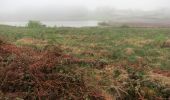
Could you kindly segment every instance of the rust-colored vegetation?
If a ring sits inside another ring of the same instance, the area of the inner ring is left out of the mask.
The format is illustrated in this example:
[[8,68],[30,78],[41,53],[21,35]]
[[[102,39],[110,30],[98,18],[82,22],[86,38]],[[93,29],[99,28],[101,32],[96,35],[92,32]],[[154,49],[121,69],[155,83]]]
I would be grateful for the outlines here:
[[4,100],[5,99],[13,100],[17,99],[32,100],[168,100],[170,97],[170,76],[169,67],[170,63],[169,60],[170,56],[169,49],[169,37],[170,30],[165,28],[119,28],[107,27],[85,28],[37,28],[15,27],[1,27],[0,28],[0,99]]
[[105,99],[99,91],[89,87],[85,84],[83,77],[81,75],[77,75],[73,70],[71,70],[67,73],[68,72],[63,73],[60,71],[66,71],[64,68],[67,66],[74,65],[82,63],[91,64],[96,64],[96,62],[94,61],[89,61],[76,58],[64,54],[55,50],[50,50],[38,51],[31,49],[33,48],[25,47],[20,47],[14,46],[16,45],[1,43],[4,41],[1,41],[0,48],[0,66],[1,64],[0,73],[0,89],[4,96],[2,97],[7,97],[13,99],[17,97],[19,97],[25,99],[40,99],[38,100],[46,99],[55,100],[56,98],[63,99],[75,99],[73,100],[89,98],[98,99]]

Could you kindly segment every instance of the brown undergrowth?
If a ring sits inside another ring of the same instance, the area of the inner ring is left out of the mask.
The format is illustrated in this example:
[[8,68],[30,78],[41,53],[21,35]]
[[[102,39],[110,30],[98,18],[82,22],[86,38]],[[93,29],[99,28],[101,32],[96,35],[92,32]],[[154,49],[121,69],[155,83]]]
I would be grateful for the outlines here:
[[[125,59],[120,63],[107,64],[106,62],[92,59],[82,59],[66,54],[62,51],[60,47],[53,46],[46,46],[43,50],[39,50],[26,46],[18,47],[12,44],[6,43],[0,39],[0,99],[8,99],[12,100],[17,98],[21,98],[25,100],[88,100],[141,100],[147,99],[150,100],[163,100],[169,99],[169,82],[166,81],[169,79],[169,71],[154,70],[149,67],[144,59],[138,56],[136,62],[129,61]],[[86,52],[83,54],[93,54],[90,52]],[[88,69],[89,65],[91,67]]]
[[[104,66],[104,63],[99,62],[99,61],[80,59],[72,57],[73,56],[63,54],[61,50],[56,50],[60,48],[47,49],[43,51],[37,51],[31,48],[27,47],[18,47],[14,45],[1,42],[0,45],[0,83],[1,99],[7,98],[12,99],[14,99],[18,97],[21,98],[28,100],[36,99],[41,100],[55,100],[56,98],[61,99],[69,99],[73,100],[84,99],[89,98],[95,100],[104,100],[104,97],[100,91],[96,89],[92,88],[85,84],[85,81],[82,75],[77,74],[75,70],[76,70],[77,67],[73,67],[82,64],[87,64],[95,66],[99,66],[99,68]],[[67,69],[71,69],[69,71],[65,70]]]

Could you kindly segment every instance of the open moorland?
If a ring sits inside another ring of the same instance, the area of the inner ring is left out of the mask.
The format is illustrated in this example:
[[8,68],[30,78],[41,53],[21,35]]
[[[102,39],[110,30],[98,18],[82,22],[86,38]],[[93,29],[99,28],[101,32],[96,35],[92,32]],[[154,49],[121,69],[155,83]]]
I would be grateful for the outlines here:
[[22,27],[17,27],[0,25],[0,99],[33,100],[58,100],[146,100],[166,100],[170,99],[170,28],[141,28],[119,27],[89,27],[75,28],[59,27],[61,28],[53,27],[34,28]]

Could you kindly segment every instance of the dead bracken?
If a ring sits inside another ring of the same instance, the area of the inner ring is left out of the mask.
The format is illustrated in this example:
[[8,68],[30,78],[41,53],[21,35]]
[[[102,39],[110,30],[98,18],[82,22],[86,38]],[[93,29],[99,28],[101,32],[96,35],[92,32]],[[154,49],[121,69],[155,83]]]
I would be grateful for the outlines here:
[[[124,100],[135,100],[142,99],[146,98],[152,100],[157,99],[161,99],[161,100],[169,98],[169,81],[167,81],[169,77],[169,71],[163,71],[159,69],[149,73],[149,70],[145,68],[146,64],[144,58],[136,55],[136,62],[130,62],[124,58],[124,62],[120,63],[109,63],[104,60],[99,60],[87,58],[79,58],[69,54],[64,53],[60,46],[50,45],[45,46],[42,50],[39,50],[29,46],[17,46],[12,44],[6,43],[3,40],[0,45],[0,99],[14,99],[35,100],[54,100],[58,99],[65,100],[71,99],[72,100],[110,100],[114,98]],[[126,48],[125,50],[127,57],[136,53],[132,48]],[[82,55],[87,55],[91,54],[91,52],[86,52]],[[166,84],[161,84],[161,82],[165,82],[166,80]]]
[[69,73],[61,73],[61,68],[64,72],[64,67],[68,65],[83,63],[87,63],[94,64],[94,62],[87,61],[85,60],[81,60],[59,52],[49,50],[43,51],[37,51],[30,48],[24,47],[16,47],[15,45],[9,44],[0,44],[0,78],[0,91],[2,92],[1,97],[1,98],[5,98],[14,99],[18,97],[21,98],[28,100],[33,99],[37,99],[41,100],[44,99],[55,100],[56,98],[61,99],[68,99],[81,100],[86,98],[90,98],[104,100],[104,98],[101,93],[97,90],[92,88],[90,88],[86,85],[82,76],[80,75],[76,75],[76,72],[70,70]]

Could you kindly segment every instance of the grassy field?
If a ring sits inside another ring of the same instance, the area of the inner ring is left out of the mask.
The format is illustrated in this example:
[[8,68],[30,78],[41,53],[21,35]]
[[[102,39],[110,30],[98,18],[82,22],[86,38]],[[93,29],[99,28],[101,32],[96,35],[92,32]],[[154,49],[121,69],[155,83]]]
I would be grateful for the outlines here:
[[87,97],[86,100],[95,100],[93,99],[100,100],[125,99],[130,100],[143,99],[145,98],[150,100],[157,99],[165,98],[168,100],[169,96],[170,78],[170,42],[168,42],[170,39],[170,28],[130,28],[100,27],[68,28],[36,28],[16,27],[4,26],[0,25],[0,35],[3,41],[12,44],[16,45],[18,47],[30,47],[37,51],[41,52],[45,50],[49,47],[55,47],[60,48],[63,53],[79,59],[82,59],[86,62],[84,63],[73,65],[64,65],[64,69],[60,72],[69,75],[69,70],[72,71],[72,67],[76,73],[83,75],[83,78],[88,87],[92,87],[98,91],[97,93],[90,97]]
[[[149,67],[158,68],[169,70],[170,68],[170,60],[169,62],[170,57],[169,48],[163,48],[161,47],[166,40],[170,39],[170,29],[166,28],[131,28],[111,28],[113,27],[100,28],[94,27],[96,28],[46,28],[41,29],[43,28],[36,29],[38,28],[31,29],[27,28],[5,27],[0,27],[0,32],[1,36],[3,36],[11,42],[17,45],[28,45],[39,48],[43,47],[43,45],[37,46],[33,44],[29,43],[23,43],[17,40],[30,38],[35,39],[39,39],[53,45],[62,46],[64,50],[65,49],[71,49],[69,50],[65,50],[65,52],[72,54],[79,57],[86,58],[90,58],[106,60],[106,61],[112,63],[110,62],[118,63],[124,60],[134,61],[135,63],[136,57],[142,57],[146,62]],[[128,50],[134,53],[131,54],[126,54]]]

